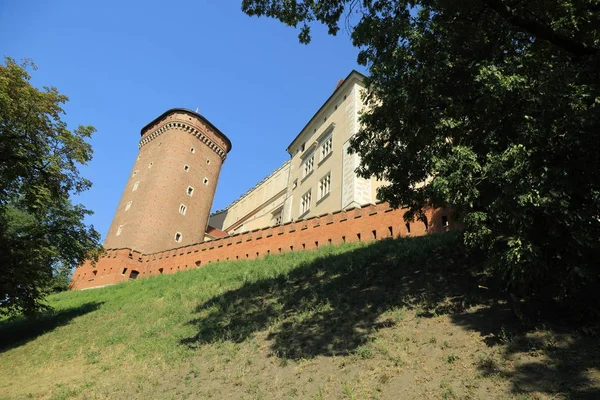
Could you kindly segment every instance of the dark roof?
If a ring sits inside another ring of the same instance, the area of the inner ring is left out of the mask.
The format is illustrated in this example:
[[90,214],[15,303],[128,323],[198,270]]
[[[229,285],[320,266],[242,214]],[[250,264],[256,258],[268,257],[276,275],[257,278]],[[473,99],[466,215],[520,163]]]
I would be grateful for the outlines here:
[[335,95],[339,92],[341,88],[350,78],[354,74],[358,75],[358,76],[363,79],[367,77],[365,75],[355,70],[352,70],[347,77],[340,81],[333,92],[322,105],[319,109],[301,130],[295,138],[291,141],[286,150],[290,151],[289,150],[294,142],[299,138],[304,131],[313,121],[316,117],[321,111]]
[[213,129],[215,133],[221,136],[228,145],[227,153],[231,150],[232,146],[231,142],[228,137],[224,134],[217,128],[207,119],[199,113],[183,108],[173,108],[166,111],[162,114],[153,120],[141,129],[141,136],[153,125],[165,117],[169,114],[176,112],[183,112],[188,114],[201,120]]

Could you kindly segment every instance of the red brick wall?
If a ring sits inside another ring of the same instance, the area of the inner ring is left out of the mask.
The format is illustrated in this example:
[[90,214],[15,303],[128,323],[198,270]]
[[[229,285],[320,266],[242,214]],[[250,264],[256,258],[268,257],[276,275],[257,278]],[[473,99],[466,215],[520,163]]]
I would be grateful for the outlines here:
[[[270,254],[276,254],[290,251],[309,250],[330,244],[339,244],[343,242],[369,241],[402,236],[421,236],[431,232],[440,232],[447,228],[442,226],[442,216],[446,216],[450,221],[451,210],[447,209],[430,210],[426,213],[429,223],[427,231],[423,222],[410,223],[410,234],[403,219],[404,210],[391,210],[386,202],[375,205],[366,205],[359,209],[337,212],[281,225],[230,236],[211,241],[198,243],[165,251],[148,254],[143,254],[126,249],[108,249],[106,254],[93,267],[89,262],[77,268],[72,279],[72,289],[83,289],[117,283],[128,279],[132,270],[139,272],[138,278],[165,273],[171,273],[204,266],[211,262],[223,260],[252,259]],[[127,268],[125,274],[121,273]]]
[[[144,253],[150,253],[170,248],[198,243],[203,239],[223,160],[220,155],[186,129],[173,127],[158,135],[141,147],[105,241],[105,248],[129,248]],[[221,146],[226,146],[224,141],[199,119],[182,112],[173,112],[145,131],[142,141],[158,129],[170,123],[183,123],[194,128]],[[180,204],[187,206],[185,216],[179,213]],[[182,233],[182,239],[179,243],[174,240],[177,232]],[[186,193],[188,186],[192,186],[194,190],[192,197]],[[116,236],[120,225],[122,227],[120,235]],[[125,210],[126,206],[131,201],[130,209]],[[185,165],[190,166],[186,173],[184,169]],[[139,187],[133,191],[136,181]],[[208,184],[204,184],[204,178],[208,179]]]

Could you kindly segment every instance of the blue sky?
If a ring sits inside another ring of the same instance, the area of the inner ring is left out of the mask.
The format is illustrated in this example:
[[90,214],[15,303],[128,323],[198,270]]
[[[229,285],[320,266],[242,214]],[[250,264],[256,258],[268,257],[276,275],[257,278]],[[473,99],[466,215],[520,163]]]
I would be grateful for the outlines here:
[[323,28],[315,26],[312,43],[306,47],[297,41],[298,31],[272,19],[249,17],[241,12],[241,0],[151,1],[3,1],[0,8],[0,52],[16,59],[31,58],[40,68],[33,73],[32,83],[37,86],[54,86],[69,97],[65,120],[72,129],[80,124],[93,125],[98,130],[91,142],[94,149],[94,160],[81,172],[94,183],[92,188],[77,200],[96,213],[87,220],[105,237],[137,153],[140,128],[168,109],[181,107],[199,111],[232,140],[233,148],[223,166],[212,210],[224,208],[289,158],[285,148],[333,91],[338,80],[354,69],[365,72],[356,62],[357,49],[353,47],[348,33],[342,29],[336,38],[329,36]]

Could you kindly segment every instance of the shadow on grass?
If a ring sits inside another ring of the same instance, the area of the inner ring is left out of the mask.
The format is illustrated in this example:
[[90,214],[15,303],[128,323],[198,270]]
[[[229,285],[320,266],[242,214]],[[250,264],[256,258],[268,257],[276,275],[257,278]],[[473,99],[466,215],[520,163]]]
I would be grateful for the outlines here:
[[59,311],[51,311],[45,312],[35,318],[17,317],[0,321],[0,353],[22,345],[42,335],[52,331],[58,327],[66,325],[75,318],[96,310],[104,303],[101,302],[90,302],[77,307],[74,307]]
[[273,352],[279,356],[294,359],[323,355],[346,354],[353,351],[367,340],[373,330],[394,323],[379,318],[384,311],[399,307],[414,308],[418,306],[437,313],[461,310],[469,306],[489,301],[480,296],[475,275],[471,274],[455,235],[432,235],[427,237],[381,241],[343,253],[322,257],[302,265],[279,277],[253,282],[214,298],[198,307],[199,317],[189,323],[198,326],[198,334],[183,341],[190,346],[222,340],[242,342],[255,333],[269,328]]
[[[484,275],[474,272],[475,261],[466,257],[457,234],[450,233],[423,237],[381,241],[343,253],[325,256],[299,266],[287,273],[274,278],[252,282],[213,298],[197,307],[195,318],[189,322],[198,329],[193,337],[183,339],[182,343],[192,348],[221,341],[243,342],[259,332],[268,331],[272,353],[280,358],[295,359],[350,354],[367,341],[377,329],[395,324],[394,320],[381,314],[403,307],[425,317],[449,313],[454,323],[470,330],[479,331],[489,346],[496,346],[503,333],[509,331],[514,335],[524,335],[528,329],[515,316],[509,303]],[[566,350],[548,353],[556,359],[557,368],[568,367],[571,382],[580,382],[568,388],[571,395],[600,396],[599,391],[589,391],[590,383],[585,370],[598,360],[599,349],[590,351],[589,343],[581,341],[581,348],[576,342]],[[515,392],[525,391],[524,382],[529,382],[531,388],[535,388],[538,371],[530,374],[526,365],[508,378],[512,380]],[[552,386],[538,380],[537,391],[551,391]],[[566,362],[575,356],[580,357],[578,361]],[[552,379],[552,373],[544,379]]]

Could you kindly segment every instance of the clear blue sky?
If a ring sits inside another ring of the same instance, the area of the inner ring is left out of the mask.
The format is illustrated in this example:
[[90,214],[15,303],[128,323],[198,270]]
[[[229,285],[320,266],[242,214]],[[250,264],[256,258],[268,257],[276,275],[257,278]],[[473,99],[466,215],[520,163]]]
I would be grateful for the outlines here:
[[96,213],[88,219],[104,238],[136,157],[140,128],[168,109],[181,107],[199,111],[232,140],[233,148],[223,166],[212,210],[224,208],[289,158],[286,147],[332,92],[338,80],[354,69],[365,72],[356,62],[357,49],[351,46],[349,34],[342,30],[337,37],[328,36],[323,28],[314,29],[313,40],[309,46],[298,44],[298,31],[272,19],[249,17],[241,12],[241,0],[149,1],[5,1],[0,3],[0,53],[18,59],[29,57],[40,67],[33,74],[32,83],[37,86],[54,86],[70,98],[65,119],[71,129],[80,124],[95,126],[98,131],[93,138],[94,160],[81,171],[93,184],[93,188],[77,199]]

